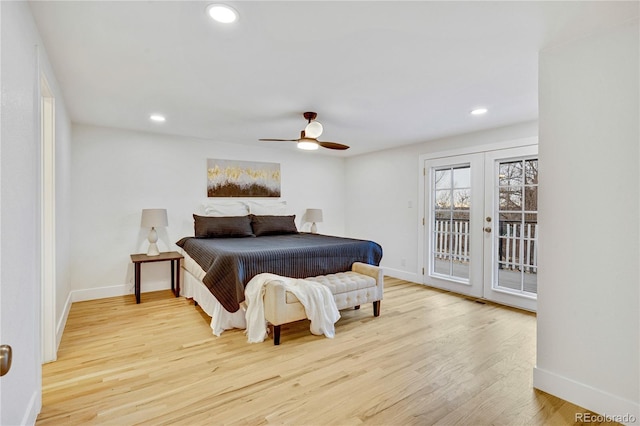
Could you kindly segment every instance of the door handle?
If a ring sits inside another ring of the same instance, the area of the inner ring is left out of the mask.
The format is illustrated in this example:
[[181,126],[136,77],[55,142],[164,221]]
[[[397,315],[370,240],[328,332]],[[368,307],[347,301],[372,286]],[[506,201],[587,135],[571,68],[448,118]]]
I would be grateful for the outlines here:
[[4,376],[8,372],[11,367],[12,359],[12,350],[11,346],[7,345],[0,345],[0,376]]
[[485,227],[484,230],[487,233],[491,233],[492,229],[491,227]]

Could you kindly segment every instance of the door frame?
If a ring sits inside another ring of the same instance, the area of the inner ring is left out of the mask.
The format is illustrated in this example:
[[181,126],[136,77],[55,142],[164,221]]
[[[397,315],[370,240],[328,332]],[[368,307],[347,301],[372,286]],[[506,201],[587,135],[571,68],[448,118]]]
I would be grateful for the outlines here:
[[451,150],[438,151],[420,155],[418,161],[418,240],[417,261],[418,269],[415,273],[419,279],[419,283],[425,285],[431,285],[427,283],[428,275],[428,265],[426,256],[429,240],[426,236],[430,225],[428,219],[429,213],[429,201],[425,195],[425,186],[426,175],[425,162],[429,160],[435,160],[443,158],[484,153],[515,148],[538,145],[538,137],[532,137],[520,138],[496,143],[486,144]]
[[55,175],[55,98],[44,72],[39,70],[38,88],[39,90],[40,148],[40,254],[41,268],[40,272],[41,288],[41,355],[43,363],[57,360],[57,352],[58,342],[56,328],[56,259],[55,210],[55,190],[56,186]]

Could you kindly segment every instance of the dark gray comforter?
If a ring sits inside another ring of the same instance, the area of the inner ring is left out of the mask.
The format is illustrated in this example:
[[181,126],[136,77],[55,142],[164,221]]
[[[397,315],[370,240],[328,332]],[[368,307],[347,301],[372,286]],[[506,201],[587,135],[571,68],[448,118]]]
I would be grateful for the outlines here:
[[257,274],[267,272],[294,278],[302,278],[339,272],[349,271],[353,262],[361,262],[378,266],[382,256],[382,248],[376,242],[315,234],[300,233],[284,235],[269,235],[257,237],[237,238],[202,238],[186,237],[175,243],[185,250],[189,256],[201,266],[206,273],[203,282],[228,312],[236,312],[239,308],[239,303],[244,300],[244,287]]

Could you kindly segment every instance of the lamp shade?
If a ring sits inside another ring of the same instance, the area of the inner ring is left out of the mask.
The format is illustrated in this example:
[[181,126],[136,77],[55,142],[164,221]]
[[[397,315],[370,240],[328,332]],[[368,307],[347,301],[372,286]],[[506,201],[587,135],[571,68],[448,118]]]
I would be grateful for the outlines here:
[[322,209],[307,209],[306,214],[307,222],[322,222],[323,220],[323,216]]
[[142,212],[141,227],[149,228],[160,227],[164,227],[168,226],[167,209],[143,209]]

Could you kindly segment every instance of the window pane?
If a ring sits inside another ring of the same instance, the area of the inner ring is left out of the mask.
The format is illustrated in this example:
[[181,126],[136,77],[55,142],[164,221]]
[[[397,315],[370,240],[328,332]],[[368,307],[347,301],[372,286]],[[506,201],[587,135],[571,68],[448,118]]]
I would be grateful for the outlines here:
[[528,186],[524,187],[525,203],[525,210],[530,211],[537,211],[537,202],[538,186]]
[[456,277],[461,278],[468,279],[469,277],[469,263],[466,261],[454,261],[452,264],[452,275]]
[[538,185],[538,159],[530,160],[525,161],[525,184],[530,185]]
[[522,209],[522,187],[499,187],[499,209],[503,211],[518,211]]
[[499,215],[499,219],[500,223],[504,222],[507,223],[511,222],[512,224],[513,222],[520,223],[522,220],[522,214],[520,213],[507,213],[501,212]]
[[467,166],[463,168],[457,168],[453,170],[453,188],[468,188],[471,186],[470,177],[470,168],[471,167]]
[[537,293],[537,273],[533,272],[531,273],[524,273],[524,291],[526,291],[532,293]]
[[449,221],[451,218],[451,211],[449,210],[436,210],[435,213],[435,220],[438,221]]
[[447,209],[451,208],[451,190],[436,190],[435,193],[435,209]]
[[470,209],[470,202],[471,204],[470,195],[470,189],[457,189],[453,191],[453,203],[454,209],[459,210],[466,210]]
[[522,168],[522,161],[516,161],[512,162],[508,162],[500,163],[499,168],[499,186],[505,186],[520,185],[523,183]]
[[434,272],[439,274],[448,275],[450,271],[450,267],[449,258],[447,257],[442,258],[436,257],[434,261]]
[[470,215],[469,211],[465,210],[461,210],[459,211],[454,211],[453,214],[453,220],[456,221],[466,222],[466,223],[468,227]]
[[537,225],[537,214],[535,213],[525,213],[524,216],[524,223],[527,224]]
[[435,180],[435,188],[438,189],[447,188],[451,188],[452,184],[451,179],[451,172],[450,168],[445,170],[436,170],[434,178]]
[[515,290],[521,290],[522,286],[522,277],[521,273],[517,270],[503,269],[498,269],[498,286],[507,288]]

